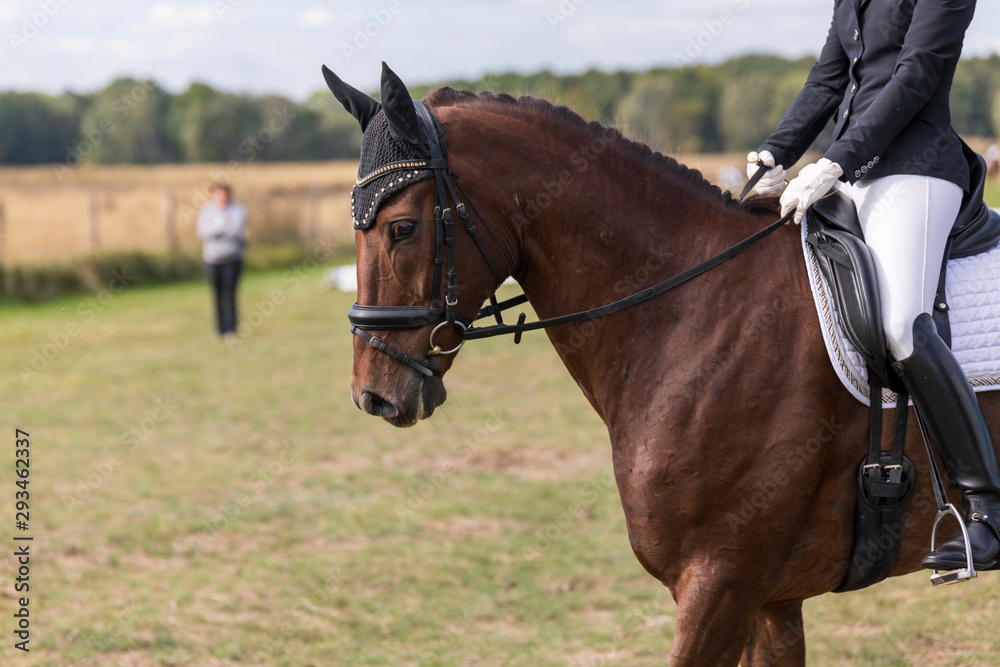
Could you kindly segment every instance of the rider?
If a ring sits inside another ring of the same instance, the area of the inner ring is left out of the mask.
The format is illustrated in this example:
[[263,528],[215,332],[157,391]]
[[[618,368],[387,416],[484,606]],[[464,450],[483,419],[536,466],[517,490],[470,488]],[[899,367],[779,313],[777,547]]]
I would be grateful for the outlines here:
[[[965,34],[975,11],[975,0],[836,0],[832,24],[825,45],[803,88],[774,132],[749,158],[748,175],[756,171],[758,156],[769,169],[756,187],[759,194],[779,194],[785,179],[785,166],[797,162],[834,113],[836,120],[832,143],[819,160],[802,168],[781,195],[782,215],[795,210],[795,222],[800,223],[806,209],[835,186],[855,204],[867,244],[875,261],[883,312],[883,326],[896,369],[935,440],[952,484],[963,490],[962,499],[976,570],[1000,569],[1000,468],[986,421],[961,367],[937,332],[931,314],[946,242],[971,180],[968,163],[950,121],[949,94]],[[965,542],[960,534],[923,558],[923,567],[950,571],[966,567]]]

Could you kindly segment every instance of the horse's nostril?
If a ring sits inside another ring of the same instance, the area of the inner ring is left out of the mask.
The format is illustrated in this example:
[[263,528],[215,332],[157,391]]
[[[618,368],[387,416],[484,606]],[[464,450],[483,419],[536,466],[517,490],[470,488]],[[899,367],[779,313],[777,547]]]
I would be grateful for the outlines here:
[[361,393],[359,400],[359,407],[365,412],[371,415],[386,418],[392,418],[397,416],[399,411],[393,404],[377,394],[366,391]]

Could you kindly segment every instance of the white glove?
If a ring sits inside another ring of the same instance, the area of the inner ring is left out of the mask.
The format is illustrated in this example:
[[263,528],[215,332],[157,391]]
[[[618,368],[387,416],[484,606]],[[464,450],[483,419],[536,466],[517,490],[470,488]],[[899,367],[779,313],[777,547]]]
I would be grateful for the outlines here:
[[753,177],[759,168],[758,161],[770,168],[755,185],[754,190],[757,194],[767,196],[780,194],[784,186],[786,175],[786,171],[782,165],[775,166],[775,160],[772,154],[766,150],[759,153],[755,151],[750,152],[747,157],[748,162],[747,169],[748,178]]
[[828,192],[834,184],[843,174],[842,168],[837,164],[826,158],[821,158],[818,162],[807,165],[801,169],[797,177],[791,181],[780,198],[782,217],[795,209],[794,222],[800,224],[807,209]]

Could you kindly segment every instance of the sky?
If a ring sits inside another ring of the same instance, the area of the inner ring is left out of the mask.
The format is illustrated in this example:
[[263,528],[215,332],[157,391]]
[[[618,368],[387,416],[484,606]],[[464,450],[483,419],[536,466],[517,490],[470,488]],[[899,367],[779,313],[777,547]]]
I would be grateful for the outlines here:
[[[314,0],[181,0],[166,2],[111,0],[0,0],[0,90],[92,92],[118,77],[152,78],[170,92],[180,92],[195,80],[229,91],[254,94],[279,93],[300,101],[324,87],[319,65],[326,64],[345,80],[364,90],[376,90],[383,59],[407,82],[433,84],[509,71],[528,73],[547,68],[558,73],[582,72],[590,68],[641,70],[652,67],[717,62],[750,52],[795,57],[817,54],[828,30],[833,0],[481,0],[359,0],[319,3]],[[965,55],[1000,53],[1000,1],[979,0],[976,17],[966,37]]]

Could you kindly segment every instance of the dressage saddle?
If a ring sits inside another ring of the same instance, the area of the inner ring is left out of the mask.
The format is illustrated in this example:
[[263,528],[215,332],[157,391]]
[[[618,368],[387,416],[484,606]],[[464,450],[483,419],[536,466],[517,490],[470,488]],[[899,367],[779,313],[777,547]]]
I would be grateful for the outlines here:
[[[815,204],[807,212],[808,229],[807,241],[814,249],[819,267],[826,279],[842,320],[844,331],[871,369],[878,374],[887,387],[897,391],[902,389],[896,373],[892,370],[882,325],[878,288],[873,259],[863,240],[863,234],[854,204],[836,189]],[[950,346],[950,331],[945,286],[947,259],[971,256],[987,250],[1000,242],[1000,213],[989,208],[983,200],[987,168],[985,160],[963,143],[963,148],[969,161],[972,187],[964,196],[961,208],[950,236],[942,265],[933,315],[940,336]]]

